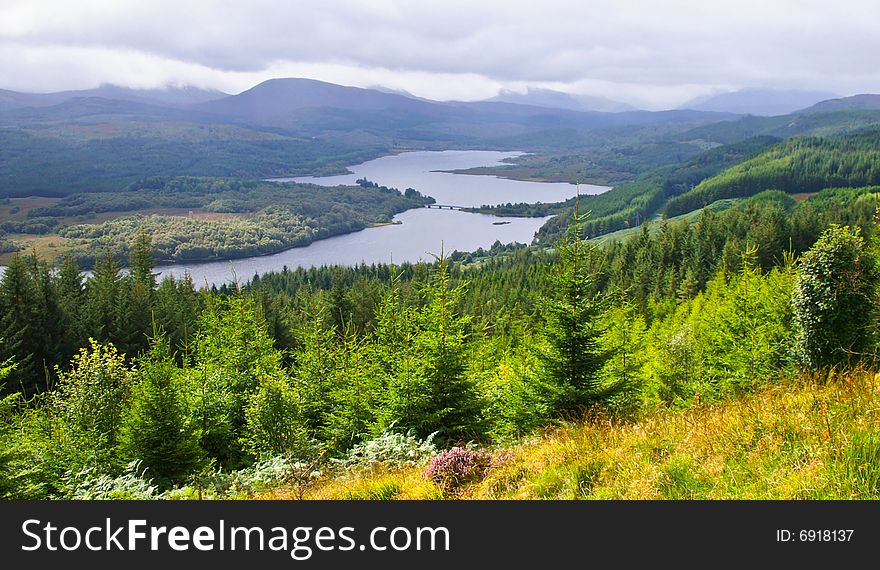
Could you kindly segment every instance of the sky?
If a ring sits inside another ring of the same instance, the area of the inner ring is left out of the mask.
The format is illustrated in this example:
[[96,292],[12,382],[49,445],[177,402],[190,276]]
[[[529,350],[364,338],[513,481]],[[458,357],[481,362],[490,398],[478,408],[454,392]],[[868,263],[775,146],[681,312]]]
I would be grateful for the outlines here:
[[650,109],[671,108],[697,96],[745,88],[824,90],[841,95],[880,91],[880,3],[876,0],[653,0],[539,0],[440,0],[240,0],[0,0],[0,88],[33,92],[93,88],[105,82],[139,89],[188,84],[237,94],[268,78],[303,77],[362,87],[382,86],[437,100],[476,100],[493,96],[502,88],[521,92],[531,86],[602,96]]

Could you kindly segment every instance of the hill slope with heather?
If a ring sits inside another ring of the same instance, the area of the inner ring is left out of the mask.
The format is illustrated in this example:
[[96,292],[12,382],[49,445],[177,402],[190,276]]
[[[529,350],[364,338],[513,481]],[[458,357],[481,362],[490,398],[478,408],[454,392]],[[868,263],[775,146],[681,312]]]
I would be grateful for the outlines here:
[[[431,461],[424,460],[412,467],[387,462],[322,480],[305,490],[305,499],[638,499],[880,499],[880,437],[877,430],[880,418],[876,405],[880,391],[873,373],[853,373],[827,383],[817,378],[769,384],[748,397],[713,405],[696,405],[680,411],[657,410],[629,423],[597,418],[546,431],[516,445],[492,449],[493,460],[469,481],[460,485],[433,481],[425,475]],[[255,493],[255,498],[272,499],[298,498],[300,489],[282,485]]]

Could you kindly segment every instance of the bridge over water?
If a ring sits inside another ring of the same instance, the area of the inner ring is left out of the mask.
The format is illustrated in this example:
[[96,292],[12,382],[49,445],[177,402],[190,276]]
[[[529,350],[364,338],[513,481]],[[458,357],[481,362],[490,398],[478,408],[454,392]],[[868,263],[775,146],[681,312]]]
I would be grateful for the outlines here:
[[439,209],[458,210],[462,210],[468,207],[458,205],[436,204],[429,204],[424,207],[429,208]]

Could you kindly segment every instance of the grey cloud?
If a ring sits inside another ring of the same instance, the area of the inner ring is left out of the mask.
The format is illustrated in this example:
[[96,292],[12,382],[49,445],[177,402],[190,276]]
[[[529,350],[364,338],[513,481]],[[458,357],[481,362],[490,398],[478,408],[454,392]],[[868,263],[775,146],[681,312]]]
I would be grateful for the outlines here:
[[[501,84],[519,82],[574,84],[583,80],[650,87],[683,85],[706,86],[758,84],[842,90],[880,88],[880,74],[872,58],[880,49],[880,37],[873,28],[880,15],[880,7],[872,0],[829,3],[806,0],[754,0],[699,2],[680,0],[662,2],[610,1],[568,2],[462,1],[433,2],[324,0],[320,2],[135,0],[11,2],[0,8],[0,44],[23,54],[39,48],[82,48],[137,53],[230,73],[255,73],[283,62],[306,64],[334,64],[411,73],[476,74]],[[0,65],[0,73],[39,73],[8,62]]]

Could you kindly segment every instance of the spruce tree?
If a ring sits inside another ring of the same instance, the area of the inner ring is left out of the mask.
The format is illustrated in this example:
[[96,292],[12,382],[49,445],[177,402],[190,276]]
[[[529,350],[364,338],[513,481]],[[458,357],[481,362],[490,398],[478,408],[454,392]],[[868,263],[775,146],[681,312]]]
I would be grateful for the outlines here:
[[94,266],[92,278],[86,284],[86,315],[89,325],[89,336],[103,342],[118,340],[118,325],[119,297],[121,293],[120,280],[120,269],[118,264],[109,254],[99,259]]
[[333,375],[336,347],[336,328],[327,323],[325,318],[326,310],[320,295],[312,294],[305,299],[307,305],[302,309],[303,323],[297,332],[298,348],[293,355],[295,387],[302,403],[302,413],[306,424],[313,432],[322,432],[326,430],[331,396],[334,388]]
[[38,344],[40,340],[39,329],[40,316],[35,312],[38,302],[38,293],[26,261],[21,255],[15,255],[11,259],[0,283],[0,338],[2,338],[2,360],[10,359],[17,364],[7,380],[5,391],[22,391],[26,393],[34,393],[41,385],[43,368]]
[[242,459],[242,444],[246,420],[245,412],[249,399],[257,389],[261,378],[282,374],[282,354],[275,349],[259,310],[249,298],[239,292],[233,297],[222,300],[210,297],[200,320],[195,352],[196,370],[190,374],[190,381],[196,383],[196,389],[192,391],[196,401],[193,406],[202,429],[202,445],[227,467],[240,466]]
[[86,320],[85,295],[83,276],[75,260],[70,256],[65,256],[56,279],[56,288],[61,316],[61,327],[64,332],[60,345],[61,356],[65,364],[79,348],[86,346],[88,339],[88,332]]
[[196,289],[191,277],[188,273],[178,280],[168,275],[162,280],[156,291],[154,317],[160,328],[166,332],[173,351],[179,351],[181,360],[184,360],[193,354],[201,304],[200,296]]
[[204,460],[204,453],[198,444],[199,435],[189,413],[185,396],[168,342],[164,335],[154,335],[150,352],[140,360],[130,404],[122,426],[120,447],[123,457],[128,460],[140,460],[148,475],[163,487],[184,482],[201,466]]
[[336,447],[345,449],[356,443],[363,436],[368,435],[376,423],[376,404],[377,396],[381,391],[381,374],[375,370],[378,363],[372,357],[370,346],[362,338],[358,337],[352,324],[348,324],[338,337],[334,360],[328,406],[324,417],[325,439],[336,442]]
[[459,316],[456,306],[463,291],[463,286],[450,287],[448,261],[442,253],[437,260],[437,268],[424,292],[426,305],[412,314],[417,326],[417,333],[412,339],[412,362],[402,370],[406,375],[398,375],[391,379],[389,394],[392,420],[399,429],[406,430],[412,429],[419,437],[426,437],[437,431],[439,441],[458,442],[481,438],[485,431],[482,400],[475,384],[467,374],[469,316]]
[[585,216],[580,214],[576,205],[573,222],[569,226],[567,239],[558,245],[559,261],[551,278],[553,295],[543,299],[542,310],[546,322],[544,332],[546,346],[541,354],[549,408],[552,414],[563,416],[581,413],[591,406],[605,401],[623,388],[623,381],[604,382],[600,371],[610,356],[600,343],[603,330],[601,323],[607,303],[598,291],[599,271],[596,267],[601,256],[595,247],[580,237],[580,224]]
[[145,289],[151,291],[156,290],[156,276],[153,272],[155,265],[153,254],[154,253],[151,239],[145,228],[142,228],[137,237],[129,255],[129,275],[135,282],[142,283]]
[[121,282],[120,293],[117,297],[117,342],[122,350],[133,357],[148,347],[147,339],[154,318],[156,277],[152,271],[154,267],[152,244],[146,230],[142,229],[133,245],[129,259],[129,273]]
[[280,374],[262,376],[259,380],[257,390],[250,399],[246,411],[246,428],[243,440],[249,452],[257,458],[284,455],[295,457],[304,457],[310,441],[304,424],[300,402],[296,392],[286,377]]
[[62,328],[63,322],[63,317],[54,280],[48,263],[41,261],[35,252],[28,257],[35,294],[35,304],[32,310],[35,316],[36,351],[35,356],[42,369],[44,376],[58,364],[64,361],[60,353],[65,332]]

